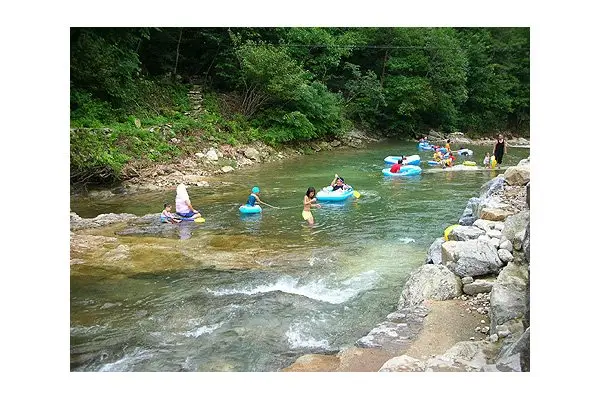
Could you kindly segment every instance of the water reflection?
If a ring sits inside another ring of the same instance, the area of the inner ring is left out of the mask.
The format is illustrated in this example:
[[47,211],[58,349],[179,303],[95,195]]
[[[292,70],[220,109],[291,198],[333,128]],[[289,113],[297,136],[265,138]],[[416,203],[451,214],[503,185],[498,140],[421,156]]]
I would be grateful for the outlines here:
[[196,222],[190,221],[184,221],[178,224],[179,231],[179,235],[181,240],[186,240],[191,238],[192,236],[192,225]]

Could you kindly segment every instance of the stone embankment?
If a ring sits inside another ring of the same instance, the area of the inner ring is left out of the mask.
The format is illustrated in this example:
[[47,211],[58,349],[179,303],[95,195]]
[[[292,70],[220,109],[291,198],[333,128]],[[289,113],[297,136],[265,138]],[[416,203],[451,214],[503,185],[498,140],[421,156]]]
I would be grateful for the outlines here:
[[[529,371],[529,260],[530,256],[529,241],[530,220],[529,213],[529,158],[482,186],[480,195],[469,200],[457,227],[450,232],[446,241],[444,237],[437,238],[429,248],[425,264],[412,272],[401,294],[398,308],[352,347],[330,357],[328,363],[310,362],[316,355],[303,356],[283,371],[354,371],[352,365],[369,365],[364,370],[383,371]],[[384,361],[385,355],[392,355]]]

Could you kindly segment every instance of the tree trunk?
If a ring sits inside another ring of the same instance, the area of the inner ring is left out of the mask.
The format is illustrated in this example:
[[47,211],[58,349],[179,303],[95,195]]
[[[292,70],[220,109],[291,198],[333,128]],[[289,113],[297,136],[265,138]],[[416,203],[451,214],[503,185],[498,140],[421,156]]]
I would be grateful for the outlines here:
[[175,77],[177,72],[177,68],[179,55],[179,51],[181,40],[183,28],[181,28],[178,42],[176,52],[176,57],[174,69],[174,73],[173,74],[175,79]]

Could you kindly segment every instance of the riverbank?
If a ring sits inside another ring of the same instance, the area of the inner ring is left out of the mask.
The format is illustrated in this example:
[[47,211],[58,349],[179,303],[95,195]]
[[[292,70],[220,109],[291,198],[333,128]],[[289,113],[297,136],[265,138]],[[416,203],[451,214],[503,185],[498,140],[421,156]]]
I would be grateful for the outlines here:
[[[128,178],[118,184],[108,188],[79,188],[71,194],[82,195],[97,198],[106,198],[114,196],[170,189],[181,183],[191,186],[204,187],[218,187],[223,185],[226,176],[240,169],[252,168],[262,164],[285,159],[294,159],[300,156],[346,148],[363,148],[369,144],[387,139],[381,136],[354,130],[340,138],[327,141],[306,142],[301,146],[282,146],[278,150],[261,142],[235,146],[208,142],[191,157],[185,157],[166,163],[155,163],[150,165],[133,163],[125,166],[124,173]],[[493,146],[495,140],[492,134],[482,138],[473,139],[460,132],[442,134],[432,130],[428,136],[431,143],[442,144],[449,138],[454,149],[471,145]],[[524,138],[511,136],[507,141],[511,147],[529,147],[529,141]]]
[[429,249],[426,263],[412,272],[401,293],[398,309],[351,347],[331,356],[305,355],[281,371],[377,371],[392,372],[443,371],[529,371],[529,158],[484,185],[479,196],[470,199],[457,227],[450,232],[446,241],[442,236],[435,240]]

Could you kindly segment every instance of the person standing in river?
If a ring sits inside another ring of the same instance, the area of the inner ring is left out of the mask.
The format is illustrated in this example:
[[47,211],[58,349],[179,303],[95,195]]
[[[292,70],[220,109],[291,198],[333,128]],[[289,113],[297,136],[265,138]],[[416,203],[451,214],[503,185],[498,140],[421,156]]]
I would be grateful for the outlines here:
[[311,207],[321,208],[321,204],[312,204],[317,202],[315,196],[316,192],[314,187],[309,187],[304,197],[302,215],[303,219],[307,221],[309,225],[313,226],[314,222],[314,218],[311,212]]
[[182,183],[177,186],[175,203],[176,207],[176,214],[182,217],[187,218],[191,218],[195,219],[201,217],[201,215],[192,205],[185,185]]
[[493,150],[493,154],[496,162],[499,166],[502,162],[503,155],[507,154],[507,144],[502,134],[499,134]]

